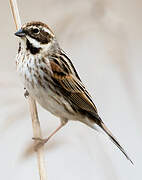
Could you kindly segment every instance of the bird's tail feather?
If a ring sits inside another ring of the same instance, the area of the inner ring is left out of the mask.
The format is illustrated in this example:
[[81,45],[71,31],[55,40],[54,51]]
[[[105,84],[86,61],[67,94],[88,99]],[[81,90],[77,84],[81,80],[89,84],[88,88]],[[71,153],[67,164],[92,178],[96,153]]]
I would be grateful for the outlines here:
[[[97,124],[103,131],[103,133],[104,131],[106,135],[107,134],[112,142],[117,146],[129,161],[133,164],[133,162],[129,157],[125,151],[116,139],[110,131],[102,121],[101,121],[98,123]],[[96,126],[96,124],[94,128],[95,130]]]

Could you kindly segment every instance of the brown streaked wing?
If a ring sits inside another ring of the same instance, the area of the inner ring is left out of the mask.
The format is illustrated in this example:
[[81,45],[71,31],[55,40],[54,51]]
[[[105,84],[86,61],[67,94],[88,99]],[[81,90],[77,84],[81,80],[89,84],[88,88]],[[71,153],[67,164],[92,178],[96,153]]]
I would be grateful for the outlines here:
[[65,92],[66,95],[66,91],[69,92],[70,92],[70,96],[68,97],[73,104],[76,105],[83,110],[94,113],[97,113],[97,110],[89,94],[85,88],[83,84],[77,77],[72,75],[73,74],[68,74],[63,71],[63,70],[59,65],[52,61],[50,61],[51,68],[53,72],[52,76],[60,85]]

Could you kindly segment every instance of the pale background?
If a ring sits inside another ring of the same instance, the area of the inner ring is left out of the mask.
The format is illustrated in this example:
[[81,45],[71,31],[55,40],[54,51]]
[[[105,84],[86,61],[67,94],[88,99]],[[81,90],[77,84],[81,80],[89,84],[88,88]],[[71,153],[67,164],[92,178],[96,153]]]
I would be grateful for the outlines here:
[[[80,75],[91,94],[102,118],[127,151],[134,162],[134,167],[130,164],[119,150],[105,137],[97,133],[81,123],[71,122],[65,127],[46,145],[46,163],[48,180],[87,180],[135,180],[142,179],[141,171],[142,167],[142,110],[142,49],[142,0],[136,0],[61,0],[43,0],[39,1],[33,0],[18,0],[21,17],[23,23],[33,20],[40,20],[48,24],[56,34],[61,46],[67,53],[75,65]],[[37,164],[35,155],[30,153],[28,150],[32,142],[32,129],[31,120],[29,116],[28,105],[26,100],[23,95],[23,87],[18,78],[15,68],[15,56],[18,46],[17,39],[14,35],[15,29],[9,6],[8,0],[1,0],[0,7],[0,50],[1,54],[0,63],[0,179],[9,180],[23,180],[27,179],[34,180],[38,180]],[[42,127],[45,137],[58,126],[59,122],[56,117],[39,107],[39,113]]]

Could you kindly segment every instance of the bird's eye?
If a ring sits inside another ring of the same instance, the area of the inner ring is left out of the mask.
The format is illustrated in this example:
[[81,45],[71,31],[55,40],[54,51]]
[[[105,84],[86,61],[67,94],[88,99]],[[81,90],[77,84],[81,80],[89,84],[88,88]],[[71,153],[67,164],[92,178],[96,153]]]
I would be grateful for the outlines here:
[[33,29],[32,28],[32,32],[35,34],[38,34],[39,33],[39,29],[37,28]]

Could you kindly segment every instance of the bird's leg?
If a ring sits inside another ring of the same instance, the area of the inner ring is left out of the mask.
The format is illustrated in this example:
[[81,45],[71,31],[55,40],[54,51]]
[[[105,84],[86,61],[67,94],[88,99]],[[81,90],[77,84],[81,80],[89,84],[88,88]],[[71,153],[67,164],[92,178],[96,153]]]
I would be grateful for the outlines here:
[[27,98],[29,95],[29,93],[26,88],[24,88],[25,92],[24,93],[25,98]]
[[54,131],[46,138],[45,139],[37,138],[31,138],[37,142],[35,146],[35,150],[36,150],[46,143],[48,142],[46,141],[50,141],[48,140],[52,138],[50,137],[53,137],[64,125],[65,127],[65,124],[69,121],[66,119],[61,119],[61,123],[59,127]]

